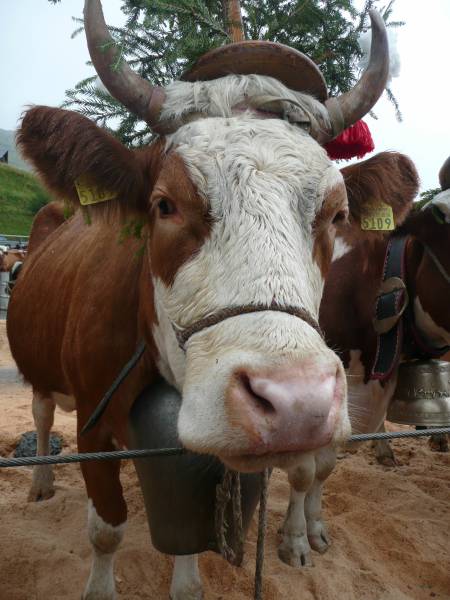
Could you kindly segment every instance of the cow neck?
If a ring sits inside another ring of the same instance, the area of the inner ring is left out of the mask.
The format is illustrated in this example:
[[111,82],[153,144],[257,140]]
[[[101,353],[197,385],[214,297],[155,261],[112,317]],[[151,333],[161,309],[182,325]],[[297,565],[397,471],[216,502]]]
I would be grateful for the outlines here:
[[[450,349],[450,344],[442,347],[433,346],[421,332],[417,326],[415,321],[414,306],[412,300],[408,306],[404,316],[405,335],[404,352],[408,358],[423,359],[438,358],[447,353]],[[439,276],[443,277],[446,282],[450,285],[450,277],[442,264],[429,246],[422,241],[415,239],[418,246],[422,248],[422,254],[425,253],[429,256],[437,269]],[[409,294],[411,299],[416,298],[415,280],[411,273],[408,284]],[[411,247],[414,242],[411,236],[407,243]]]
[[[375,357],[371,371],[370,379],[385,382],[389,379],[400,362],[403,353],[410,359],[417,358],[438,358],[450,350],[450,346],[438,348],[430,345],[419,330],[415,323],[413,303],[409,301],[415,297],[414,277],[407,275],[406,255],[408,247],[412,242],[411,236],[407,235],[391,236],[387,245],[381,282],[378,295],[375,301],[375,316],[373,322],[374,328],[377,333],[377,347]],[[418,241],[433,260],[441,273],[449,282],[449,277],[444,268],[427,246]]]
[[291,306],[286,306],[273,303],[271,305],[257,304],[241,305],[224,308],[197,321],[187,328],[180,328],[172,322],[172,326],[174,331],[180,348],[185,352],[187,343],[192,336],[216,325],[230,318],[246,314],[269,311],[282,312],[297,317],[304,321],[323,337],[318,321],[313,317],[309,311],[304,308]]

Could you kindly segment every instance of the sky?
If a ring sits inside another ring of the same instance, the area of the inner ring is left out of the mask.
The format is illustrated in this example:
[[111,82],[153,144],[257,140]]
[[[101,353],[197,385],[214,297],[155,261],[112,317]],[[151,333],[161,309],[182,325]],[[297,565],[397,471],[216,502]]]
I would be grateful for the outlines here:
[[[448,74],[450,53],[450,0],[396,0],[392,20],[406,20],[406,25],[398,30],[398,47],[401,64],[400,76],[392,80],[391,87],[398,100],[403,116],[403,123],[397,123],[392,105],[383,97],[374,108],[379,119],[366,118],[375,142],[375,151],[396,150],[408,154],[416,164],[421,178],[421,190],[438,187],[438,172],[443,162],[450,154],[450,78]],[[64,0],[55,5],[45,0],[0,0],[0,38],[2,45],[0,64],[0,79],[2,86],[0,101],[0,129],[15,129],[24,108],[31,104],[60,105],[65,96],[65,90],[74,86],[79,80],[92,74],[94,69],[87,66],[88,52],[83,33],[72,40],[71,35],[76,25],[71,18],[82,16],[83,0]],[[107,23],[121,25],[125,18],[120,10],[121,0],[102,0]]]

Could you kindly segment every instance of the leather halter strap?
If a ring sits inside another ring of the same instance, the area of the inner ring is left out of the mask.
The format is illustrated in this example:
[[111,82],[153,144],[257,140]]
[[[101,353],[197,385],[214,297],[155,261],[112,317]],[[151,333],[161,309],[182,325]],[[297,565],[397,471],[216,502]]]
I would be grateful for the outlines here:
[[[378,296],[375,303],[375,316],[372,324],[377,334],[377,349],[371,372],[370,379],[384,382],[388,380],[399,363],[403,352],[410,358],[438,358],[450,350],[450,345],[439,348],[430,346],[418,329],[415,323],[413,306],[409,301],[409,296],[406,281],[406,267],[405,260],[406,248],[409,235],[391,237],[387,247],[382,278]],[[430,256],[442,276],[449,282],[449,277],[443,266],[427,245],[422,244],[426,253]]]
[[298,307],[273,304],[269,305],[259,304],[239,305],[222,309],[198,321],[186,328],[178,328],[173,322],[172,324],[179,346],[186,353],[186,344],[193,335],[218,324],[230,318],[246,314],[268,311],[283,312],[296,317],[304,321],[323,337],[318,321],[306,309]]
[[446,281],[449,285],[450,283],[450,275],[445,269],[445,268],[439,260],[438,258],[430,248],[429,246],[423,243],[422,244],[426,252],[434,263],[436,267],[442,276]]

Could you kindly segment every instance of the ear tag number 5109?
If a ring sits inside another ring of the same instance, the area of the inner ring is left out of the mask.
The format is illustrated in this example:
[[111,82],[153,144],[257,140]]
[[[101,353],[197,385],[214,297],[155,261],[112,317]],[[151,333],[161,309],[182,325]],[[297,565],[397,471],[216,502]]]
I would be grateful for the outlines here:
[[392,207],[384,203],[381,202],[376,205],[367,206],[361,217],[361,227],[363,230],[382,231],[391,231],[395,229],[394,217]]

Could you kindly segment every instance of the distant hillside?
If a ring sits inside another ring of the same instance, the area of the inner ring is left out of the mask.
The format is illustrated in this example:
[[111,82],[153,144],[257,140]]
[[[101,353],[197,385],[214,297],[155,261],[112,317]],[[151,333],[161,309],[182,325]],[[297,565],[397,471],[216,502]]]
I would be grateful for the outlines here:
[[12,131],[0,129],[0,148],[6,148],[9,153],[9,164],[14,167],[28,171],[31,171],[31,166],[23,160],[16,147],[15,140],[15,131]]
[[36,212],[51,199],[41,186],[36,178],[31,174],[8,165],[0,163],[0,233],[14,235],[28,235],[31,227],[32,220]]

